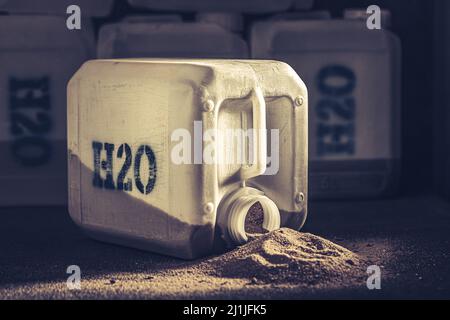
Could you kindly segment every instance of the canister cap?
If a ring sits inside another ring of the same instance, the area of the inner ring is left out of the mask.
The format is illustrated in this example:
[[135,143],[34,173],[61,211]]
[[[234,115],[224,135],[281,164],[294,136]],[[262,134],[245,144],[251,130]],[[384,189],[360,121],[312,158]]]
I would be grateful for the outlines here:
[[[366,22],[367,18],[372,14],[367,12],[367,9],[359,9],[352,8],[344,10],[344,11],[343,15],[344,19],[353,20],[362,20]],[[381,27],[387,29],[391,27],[391,13],[389,10],[383,9],[380,11],[381,19]]]
[[238,33],[243,30],[243,18],[241,14],[237,13],[213,12],[204,12],[196,14],[196,21],[201,22],[212,23],[216,24],[229,31]]

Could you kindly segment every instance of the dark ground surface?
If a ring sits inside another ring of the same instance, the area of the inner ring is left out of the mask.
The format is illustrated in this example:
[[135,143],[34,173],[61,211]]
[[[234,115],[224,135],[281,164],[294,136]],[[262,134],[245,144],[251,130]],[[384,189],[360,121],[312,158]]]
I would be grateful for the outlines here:
[[[426,197],[350,202],[326,202],[310,204],[310,214],[304,230],[326,238],[348,248],[381,267],[382,273],[381,290],[368,290],[363,282],[360,286],[342,284],[341,286],[313,288],[303,287],[293,288],[254,286],[250,289],[240,290],[211,285],[210,291],[199,295],[192,287],[196,286],[195,281],[186,283],[181,290],[172,290],[153,287],[150,274],[184,265],[185,261],[93,241],[83,234],[71,221],[65,208],[0,208],[0,299],[97,298],[302,298],[450,298],[450,205],[437,197]],[[82,290],[74,292],[67,289],[65,285],[67,277],[66,267],[73,264],[79,265],[82,271]]]

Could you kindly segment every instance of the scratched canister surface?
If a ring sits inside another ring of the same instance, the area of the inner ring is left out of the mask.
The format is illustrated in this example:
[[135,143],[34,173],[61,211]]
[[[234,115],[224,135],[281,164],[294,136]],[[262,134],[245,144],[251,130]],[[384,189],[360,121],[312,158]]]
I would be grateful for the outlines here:
[[[273,218],[266,228],[285,226],[298,229],[304,224],[307,208],[307,94],[304,83],[287,64],[275,61],[152,59],[90,60],[74,75],[68,86],[68,125],[69,209],[72,219],[96,239],[189,259],[211,253],[216,245],[235,239],[229,235],[229,206],[236,202],[246,205],[255,200],[267,205],[268,216]],[[238,149],[232,140],[227,140],[220,129],[279,129],[279,144],[271,143],[267,150],[266,131],[256,136],[256,163],[221,161]],[[275,160],[275,154],[279,152],[280,159]],[[216,138],[210,138],[217,132]]]
[[80,8],[82,16],[84,15],[89,16],[105,16],[109,14],[112,8],[113,0],[79,0],[75,1],[69,0],[14,0],[0,0],[0,11],[3,11],[14,14],[46,14],[57,15],[67,17],[67,8],[72,5],[76,5]]
[[[127,0],[131,5],[140,8],[146,8],[155,10],[188,11],[196,12],[200,11],[221,12],[235,12],[258,13],[265,13],[281,11],[285,11],[294,5],[294,0],[230,0],[222,1],[200,0],[193,0],[189,1],[183,0],[167,0],[163,1],[157,0]],[[310,9],[313,4],[313,0],[295,0],[295,6],[297,9],[301,10]]]
[[67,203],[66,180],[66,85],[72,74],[91,56],[93,48],[92,40],[87,31],[71,32],[65,28],[65,19],[51,16],[0,16],[0,181],[0,206],[50,205],[59,205]]
[[399,173],[400,144],[400,124],[399,120],[400,104],[400,46],[398,38],[387,29],[369,30],[366,25],[366,21],[351,19],[328,19],[325,13],[315,15],[309,14],[303,19],[295,20],[288,16],[285,21],[279,17],[274,21],[257,22],[252,28],[251,37],[252,58],[273,58],[287,62],[298,72],[307,85],[310,97],[309,128],[310,156],[310,198],[349,198],[378,196],[395,192]]
[[98,45],[98,58],[109,58],[174,57],[181,58],[248,58],[248,46],[240,35],[227,30],[213,23],[166,21],[146,20],[131,21],[127,20],[117,23],[103,26],[100,31]]

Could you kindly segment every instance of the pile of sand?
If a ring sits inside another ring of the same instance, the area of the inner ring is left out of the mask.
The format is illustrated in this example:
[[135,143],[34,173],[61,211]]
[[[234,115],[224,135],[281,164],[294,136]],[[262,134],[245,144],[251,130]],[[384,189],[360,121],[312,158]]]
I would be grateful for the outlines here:
[[[55,297],[74,298],[100,298],[121,297],[125,294],[129,298],[136,297],[154,299],[188,298],[193,299],[200,298],[255,299],[299,297],[312,292],[306,289],[313,288],[318,290],[322,288],[365,287],[367,276],[363,260],[350,251],[323,238],[307,233],[302,233],[289,229],[281,229],[253,237],[253,240],[242,246],[221,255],[201,260],[185,262],[168,258],[166,262],[159,263],[156,267],[150,262],[135,262],[129,272],[114,269],[92,277],[86,272],[82,279],[82,290],[67,291],[66,280],[28,286],[9,297],[35,297],[51,299]],[[6,292],[0,288],[0,296]]]
[[246,278],[265,283],[283,283],[313,285],[317,283],[322,283],[361,273],[361,260],[357,255],[346,249],[323,238],[307,233],[302,233],[287,228],[283,228],[258,237],[246,244],[220,256],[207,260],[202,263],[201,269],[208,270],[216,276],[230,278]]

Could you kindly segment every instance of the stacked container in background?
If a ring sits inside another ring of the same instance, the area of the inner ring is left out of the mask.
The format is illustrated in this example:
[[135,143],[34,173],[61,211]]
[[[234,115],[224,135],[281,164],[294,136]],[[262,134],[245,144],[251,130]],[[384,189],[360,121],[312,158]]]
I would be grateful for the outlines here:
[[[399,174],[400,144],[400,66],[400,44],[398,38],[385,28],[378,30],[369,30],[366,25],[366,14],[353,10],[345,12],[344,19],[330,19],[327,13],[290,14],[254,24],[251,31],[251,44],[252,58],[281,60],[290,64],[305,82],[308,88],[310,105],[309,115],[310,195],[313,199],[369,197],[391,194],[396,188]],[[385,12],[382,16],[382,22],[388,23],[389,15]]]
[[[169,57],[188,58],[248,58],[248,45],[237,32],[241,31],[242,21],[240,15],[222,14],[214,14],[214,20],[218,20],[221,24],[210,22],[209,15],[201,15],[197,22],[183,22],[175,16],[153,16],[124,19],[122,22],[104,25],[100,30],[98,46],[98,58],[124,58],[147,57],[158,57],[165,58]],[[225,27],[231,28],[228,31]]]
[[[93,57],[94,49],[94,39],[92,29],[87,21],[82,22],[82,30],[68,30],[66,24],[65,8],[60,15],[0,15],[0,22],[0,196],[0,206],[59,205],[67,204],[66,88],[68,80],[83,62]],[[14,12],[23,10],[29,12],[38,7],[29,2],[30,8],[25,5],[19,6],[22,1],[3,1],[0,5],[0,9],[10,9]],[[50,4],[40,2],[40,5]]]
[[243,12],[256,14],[261,13],[267,13],[285,11],[290,8],[295,1],[295,7],[300,10],[311,8],[314,0],[232,0],[221,1],[201,0],[192,0],[188,1],[184,0],[167,0],[163,1],[159,0],[127,0],[131,5],[136,7],[157,10],[172,10],[198,12],[203,12],[207,11],[214,12]]
[[72,5],[76,5],[80,7],[82,15],[87,17],[94,16],[105,16],[110,13],[113,4],[113,0],[75,0],[77,1],[69,0],[15,0],[0,0],[0,11],[4,11],[13,14],[33,14],[56,15],[65,15],[68,7]]
[[[249,58],[248,46],[243,37],[243,22],[241,14],[246,13],[256,14],[277,12],[287,10],[294,5],[294,0],[271,0],[267,1],[255,0],[242,1],[238,0],[219,1],[199,0],[188,1],[178,0],[159,1],[155,0],[127,0],[132,7],[154,10],[164,10],[184,12],[197,12],[195,22],[189,22],[179,23],[171,21],[142,21],[133,23],[129,21],[103,26],[100,32],[98,50],[99,58],[161,57],[194,58]],[[295,0],[295,6],[299,9],[308,9],[312,7],[314,0]]]

